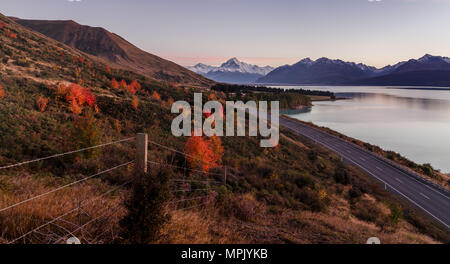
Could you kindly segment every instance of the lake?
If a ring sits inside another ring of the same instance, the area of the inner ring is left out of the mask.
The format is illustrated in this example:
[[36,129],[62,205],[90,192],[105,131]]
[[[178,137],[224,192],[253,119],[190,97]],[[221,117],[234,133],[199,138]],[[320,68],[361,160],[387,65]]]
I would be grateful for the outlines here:
[[402,87],[324,86],[312,86],[284,87],[280,88],[299,88],[334,92],[339,97],[345,97],[349,100],[314,102],[312,107],[303,113],[290,115],[294,118],[327,127],[346,135],[381,147],[386,150],[393,150],[419,164],[430,163],[434,168],[439,169],[443,172],[450,173],[450,88],[446,89],[434,90],[432,88]]

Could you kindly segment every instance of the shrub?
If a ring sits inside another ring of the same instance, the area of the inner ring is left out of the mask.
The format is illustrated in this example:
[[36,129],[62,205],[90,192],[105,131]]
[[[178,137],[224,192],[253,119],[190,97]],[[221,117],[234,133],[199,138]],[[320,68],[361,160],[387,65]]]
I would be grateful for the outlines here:
[[361,189],[357,186],[352,186],[352,188],[350,189],[348,193],[350,198],[353,199],[355,199],[361,197],[363,193],[362,193]]
[[49,99],[42,96],[39,96],[36,101],[36,105],[38,110],[41,112],[45,112],[47,106],[49,101]]
[[370,222],[375,222],[379,219],[382,214],[382,213],[381,209],[377,207],[377,206],[374,202],[366,200],[363,200],[359,202],[352,206],[352,213],[359,219]]
[[[85,116],[81,117],[77,117],[73,123],[70,133],[70,137],[71,141],[75,148],[79,149],[89,147],[96,145],[100,142],[100,132],[95,118],[92,111],[88,111]],[[95,156],[98,150],[89,150],[84,152],[83,152],[86,158],[89,158]]]
[[168,180],[170,176],[170,171],[163,169],[154,174],[146,175],[144,174],[137,176],[138,178],[133,185],[132,195],[128,201],[126,201],[126,208],[128,209],[128,213],[120,222],[121,227],[124,229],[123,236],[128,243],[137,244],[147,244],[156,241],[160,236],[161,227],[170,220],[169,216],[165,211],[165,204],[169,198],[168,195],[170,192],[168,186]]
[[139,101],[138,97],[134,96],[133,97],[131,104],[132,104],[133,108],[137,110],[139,105]]
[[389,217],[392,223],[396,225],[397,224],[401,221],[403,217],[403,213],[402,209],[399,204],[395,204],[390,204],[389,207],[391,212]]
[[0,100],[4,98],[6,94],[5,90],[4,90],[2,85],[0,83]]
[[314,180],[309,174],[305,173],[306,174],[301,175],[297,178],[295,179],[295,183],[299,188],[308,187],[313,187],[314,185]]
[[326,209],[326,205],[325,200],[321,199],[318,192],[315,191],[309,188],[304,188],[296,195],[298,200],[305,205],[312,211],[315,212],[320,212],[325,210]]
[[334,178],[336,182],[344,185],[348,185],[351,183],[350,178],[351,180],[349,173],[345,167],[343,166],[338,166],[340,167],[336,168],[334,175]]
[[253,196],[249,194],[247,194],[235,198],[233,204],[233,212],[235,217],[241,220],[246,221],[253,219],[256,214],[257,203],[256,202]]

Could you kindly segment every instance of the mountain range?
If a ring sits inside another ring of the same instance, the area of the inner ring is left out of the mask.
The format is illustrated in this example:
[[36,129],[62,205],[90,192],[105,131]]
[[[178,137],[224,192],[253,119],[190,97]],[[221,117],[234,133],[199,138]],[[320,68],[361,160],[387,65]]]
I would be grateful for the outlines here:
[[110,32],[103,28],[81,25],[71,20],[52,21],[48,20],[28,20],[16,18],[11,18],[17,23],[29,28],[66,45],[101,59],[115,67],[126,69],[131,69],[137,72],[160,81],[165,81],[194,86],[208,87],[214,83],[206,78],[170,61],[164,59],[144,51],[135,46],[120,36]]
[[333,60],[326,58],[321,58],[314,61],[308,58],[304,59],[293,65],[287,65],[279,67],[255,81],[255,83],[266,84],[285,84],[308,85],[383,85],[426,86],[450,86],[450,58],[427,54],[419,59],[412,59],[395,64],[386,66],[380,69],[360,63],[349,62],[345,62],[341,60]]
[[239,61],[237,58],[233,58],[223,63],[220,67],[212,66],[200,63],[194,66],[187,67],[187,68],[212,80],[219,82],[233,83],[246,84],[255,82],[258,79],[266,75],[274,69],[274,68],[270,66],[260,67],[256,65],[252,65],[244,62]]

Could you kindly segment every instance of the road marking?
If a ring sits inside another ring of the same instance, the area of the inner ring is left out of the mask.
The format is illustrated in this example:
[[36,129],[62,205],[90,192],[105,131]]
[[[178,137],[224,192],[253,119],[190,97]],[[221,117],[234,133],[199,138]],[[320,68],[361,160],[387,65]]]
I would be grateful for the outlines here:
[[[380,181],[384,183],[399,194],[420,208],[446,227],[450,230],[450,226],[447,224],[442,220],[423,207],[421,206],[411,198],[401,192],[395,188],[388,184],[383,180],[374,174],[370,172],[370,170],[365,167],[364,166],[359,164],[350,158],[346,158],[350,161],[359,166],[368,173]],[[445,198],[450,199],[450,197],[447,197],[443,194],[433,189],[427,185],[425,184],[421,184],[421,186],[424,186],[440,194],[445,197]],[[320,144],[328,148],[336,153],[340,153],[337,150],[330,146],[325,143],[326,144]],[[302,132],[297,131],[293,131],[307,137],[311,138],[310,136],[303,134],[300,133]],[[398,171],[402,173],[403,173],[409,177],[411,177],[405,173],[401,171]],[[396,168],[391,165],[387,163],[387,165],[389,165],[394,168]],[[382,169],[377,167],[379,170],[383,171]],[[419,181],[415,179],[416,181],[420,183]],[[349,152],[351,151],[346,150]]]
[[430,198],[422,193],[418,193],[427,199],[430,200]]
[[401,183],[403,183],[403,181],[399,180],[401,179],[396,178],[395,179]]
[[381,169],[381,168],[377,166],[376,168],[381,171],[383,171],[383,169]]
[[362,161],[366,161],[364,158],[360,157],[360,158]]
[[349,150],[345,150],[349,153],[351,153],[351,151]]

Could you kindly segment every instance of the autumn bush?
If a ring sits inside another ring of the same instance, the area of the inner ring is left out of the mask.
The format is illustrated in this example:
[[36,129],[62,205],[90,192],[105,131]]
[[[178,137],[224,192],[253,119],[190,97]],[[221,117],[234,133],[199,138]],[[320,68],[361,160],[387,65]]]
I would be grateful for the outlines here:
[[0,100],[4,98],[6,94],[5,90],[4,90],[2,85],[0,83]]
[[187,155],[186,158],[191,168],[196,170],[200,169],[205,172],[208,172],[212,168],[220,166],[222,157],[224,153],[224,150],[221,141],[219,137],[211,137],[209,140],[204,137],[197,136],[189,137],[185,145],[184,150]]
[[38,110],[41,112],[45,112],[46,109],[49,101],[49,99],[45,97],[41,96],[39,96],[36,101],[36,105]]

